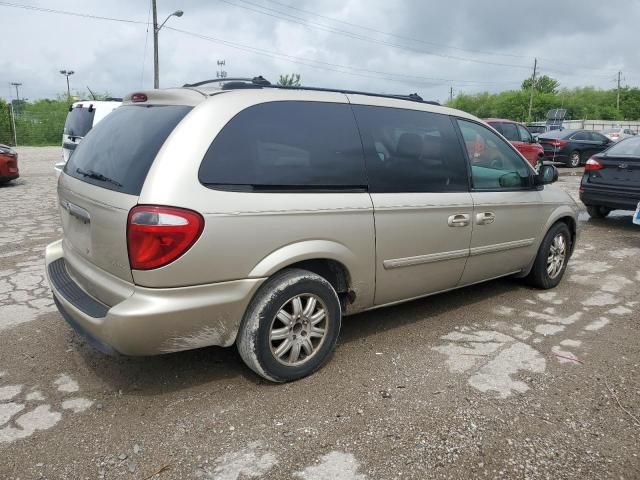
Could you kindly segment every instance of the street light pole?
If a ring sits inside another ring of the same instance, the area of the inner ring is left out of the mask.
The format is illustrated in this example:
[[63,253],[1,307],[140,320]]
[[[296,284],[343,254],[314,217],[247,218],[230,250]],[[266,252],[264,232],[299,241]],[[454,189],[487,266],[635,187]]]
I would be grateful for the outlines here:
[[65,76],[66,76],[67,87],[68,97],[68,101],[71,99],[70,90],[69,76],[73,75],[75,72],[72,70],[60,70],[60,73]]
[[20,99],[19,96],[19,86],[22,86],[22,83],[16,82],[11,82],[11,85],[15,87],[16,93],[16,99],[19,104]]
[[158,34],[161,29],[169,19],[171,16],[181,17],[184,13],[181,9],[174,12],[167,16],[165,20],[158,27],[157,14],[157,9],[156,0],[152,0],[153,24],[154,53],[154,89],[159,89],[159,62],[158,39]]

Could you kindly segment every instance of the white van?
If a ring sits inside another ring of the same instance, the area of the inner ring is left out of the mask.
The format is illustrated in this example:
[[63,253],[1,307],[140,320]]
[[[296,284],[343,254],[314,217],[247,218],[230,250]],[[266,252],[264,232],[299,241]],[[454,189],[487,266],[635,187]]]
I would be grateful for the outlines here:
[[62,141],[62,151],[63,161],[55,165],[57,172],[60,172],[77,146],[87,133],[99,122],[115,109],[121,105],[123,99],[117,98],[102,101],[90,100],[86,100],[75,102],[70,106],[64,127]]

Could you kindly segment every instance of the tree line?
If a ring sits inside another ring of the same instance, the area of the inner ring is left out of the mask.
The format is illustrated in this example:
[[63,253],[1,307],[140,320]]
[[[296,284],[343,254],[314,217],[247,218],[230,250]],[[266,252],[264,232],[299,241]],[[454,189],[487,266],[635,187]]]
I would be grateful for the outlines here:
[[626,86],[620,89],[619,111],[617,107],[617,89],[602,90],[593,87],[561,88],[557,80],[547,76],[541,76],[535,82],[533,96],[533,105],[531,119],[528,115],[531,89],[531,79],[524,80],[520,89],[493,93],[486,92],[471,94],[460,93],[445,105],[465,111],[481,118],[505,118],[523,122],[530,120],[544,121],[549,110],[562,107],[567,110],[566,119],[636,120],[640,120],[640,89]]

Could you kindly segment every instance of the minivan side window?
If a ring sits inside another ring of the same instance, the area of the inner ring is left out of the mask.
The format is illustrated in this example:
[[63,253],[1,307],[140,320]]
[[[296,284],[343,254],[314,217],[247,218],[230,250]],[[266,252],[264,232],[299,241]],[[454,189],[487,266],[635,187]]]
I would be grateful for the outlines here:
[[375,106],[354,105],[353,108],[359,127],[365,152],[366,165],[370,191],[374,193],[425,192],[453,192],[468,191],[468,175],[466,162],[450,118],[444,115],[421,111]]
[[336,189],[366,189],[366,182],[362,145],[353,114],[348,104],[300,101],[278,101],[254,105],[238,113],[217,135],[204,157],[199,170],[199,181],[210,188],[250,191],[265,191],[282,190],[286,191]]
[[472,173],[472,185],[475,190],[484,190],[519,189],[528,188],[531,171],[523,158],[515,152],[511,146],[485,126],[469,121],[457,119],[466,146]]

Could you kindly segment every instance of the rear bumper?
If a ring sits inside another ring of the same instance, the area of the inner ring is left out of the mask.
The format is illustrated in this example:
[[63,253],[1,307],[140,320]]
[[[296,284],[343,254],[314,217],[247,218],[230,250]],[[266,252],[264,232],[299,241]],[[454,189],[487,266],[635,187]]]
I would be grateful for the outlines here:
[[16,173],[15,175],[4,176],[0,176],[0,183],[2,183],[17,179],[18,177],[19,179],[19,174]]
[[97,349],[110,354],[138,355],[153,355],[197,348],[213,345],[231,346],[234,342],[247,305],[264,279],[249,279],[195,286],[163,289],[147,288],[131,285],[133,294],[113,306],[105,305],[92,297],[81,288],[69,274],[65,264],[61,240],[48,246],[46,250],[46,272],[58,309],[68,323]]
[[595,189],[582,185],[580,193],[580,199],[585,205],[592,206],[603,206],[612,209],[631,210],[635,210],[640,200],[640,190],[635,192],[622,192],[617,190],[599,189]]

